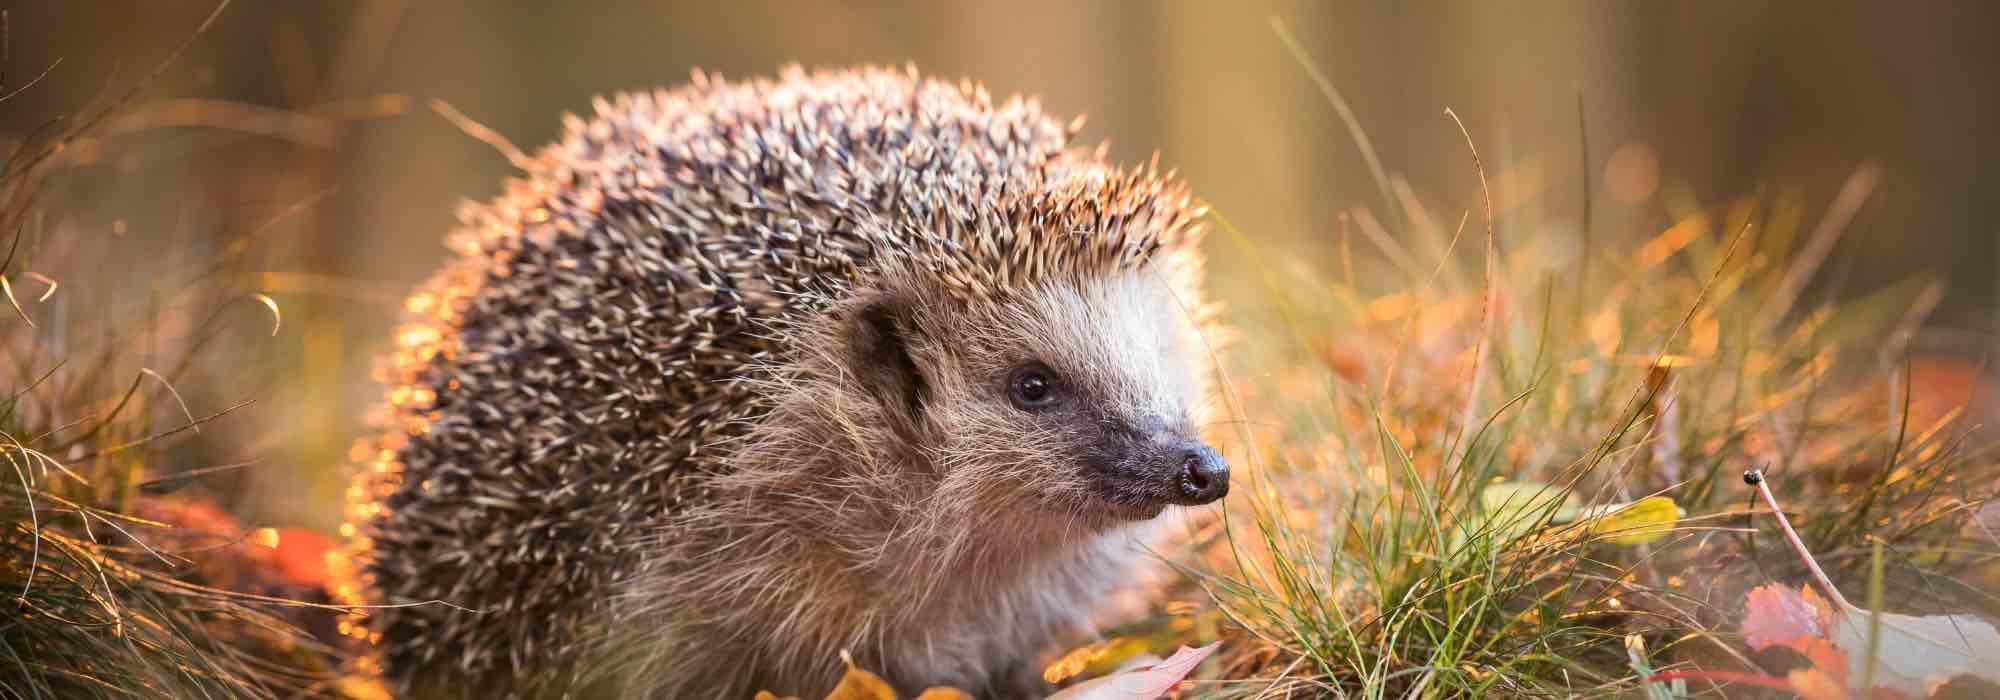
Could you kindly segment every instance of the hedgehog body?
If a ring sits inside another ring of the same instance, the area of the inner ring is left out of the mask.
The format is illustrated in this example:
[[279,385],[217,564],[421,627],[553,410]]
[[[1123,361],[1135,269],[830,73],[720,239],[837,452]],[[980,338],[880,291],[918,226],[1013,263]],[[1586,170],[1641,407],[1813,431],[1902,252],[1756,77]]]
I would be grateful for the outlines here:
[[604,671],[633,692],[669,697],[745,697],[755,689],[822,694],[843,669],[843,652],[908,691],[939,683],[1001,696],[1038,690],[1035,655],[1083,626],[1104,594],[1129,577],[1165,506],[1210,502],[1226,491],[1226,467],[1197,437],[1204,390],[1192,200],[1153,169],[1124,171],[1068,144],[1072,131],[1020,98],[996,103],[982,89],[873,68],[731,82],[699,76],[686,88],[601,100],[494,202],[462,209],[454,261],[411,297],[387,373],[387,429],[359,452],[366,464],[351,494],[354,543],[341,599],[383,606],[343,625],[372,648],[368,663],[401,691],[550,689]]

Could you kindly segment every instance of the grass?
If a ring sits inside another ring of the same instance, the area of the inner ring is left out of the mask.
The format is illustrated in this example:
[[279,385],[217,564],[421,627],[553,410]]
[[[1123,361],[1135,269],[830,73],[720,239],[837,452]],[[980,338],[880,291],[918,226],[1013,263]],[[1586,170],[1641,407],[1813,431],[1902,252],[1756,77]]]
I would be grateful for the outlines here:
[[122,94],[51,121],[6,152],[0,176],[0,366],[7,380],[0,393],[0,523],[0,585],[7,614],[0,624],[0,698],[293,697],[330,684],[335,655],[296,626],[306,605],[280,596],[292,591],[255,573],[271,568],[273,556],[191,486],[197,476],[227,474],[246,464],[216,465],[196,438],[206,429],[228,443],[227,418],[250,403],[238,400],[199,415],[175,386],[193,379],[240,378],[241,352],[223,352],[253,324],[275,322],[276,303],[238,292],[231,279],[243,249],[195,261],[175,253],[140,255],[116,235],[87,236],[61,228],[77,214],[74,196],[52,205],[47,195],[81,192],[65,154],[88,145],[96,127],[118,112],[173,60],[169,59]]
[[[1222,697],[1676,696],[1745,688],[1644,682],[1658,671],[1695,669],[1768,673],[1792,660],[1748,653],[1737,638],[1744,591],[1767,581],[1800,582],[1805,565],[1783,545],[1769,511],[1756,508],[1742,474],[1762,469],[1822,565],[1858,600],[1870,586],[1885,586],[1894,611],[2000,613],[2000,540],[1972,520],[2000,491],[1991,441],[1975,431],[1977,403],[1912,393],[1912,374],[1939,360],[1912,355],[1912,342],[1942,288],[1921,278],[1833,304],[1803,292],[1876,177],[1866,164],[1810,231],[1797,198],[1753,196],[1706,207],[1684,207],[1662,232],[1591,242],[1576,227],[1474,205],[1451,239],[1411,223],[1436,219],[1415,196],[1397,200],[1405,229],[1377,237],[1440,253],[1427,261],[1403,248],[1356,249],[1341,230],[1344,275],[1263,265],[1257,290],[1227,301],[1238,343],[1223,374],[1235,450],[1251,475],[1207,540],[1206,555],[1180,565],[1225,621],[1222,637],[1236,637],[1193,694]],[[1666,532],[1614,531],[1586,514],[1656,495],[1672,499],[1684,513]],[[1218,262],[1279,259],[1219,218]],[[1878,544],[1888,553],[1884,570],[1870,576],[1870,554]]]
[[[1519,204],[1495,213],[1490,194],[1464,208],[1450,235],[1433,224],[1443,209],[1390,179],[1350,108],[1281,23],[1273,26],[1351,132],[1389,212],[1360,210],[1329,227],[1325,257],[1305,263],[1297,250],[1278,256],[1218,215],[1211,258],[1250,283],[1224,293],[1234,345],[1221,371],[1231,457],[1249,473],[1220,519],[1195,537],[1195,554],[1172,557],[1189,584],[1173,604],[1129,632],[1163,650],[1220,636],[1232,640],[1188,688],[1197,697],[1518,697],[1739,695],[1769,692],[1721,679],[1782,674],[1802,659],[1748,651],[1739,637],[1745,592],[1765,582],[1802,583],[1808,567],[1784,543],[1770,511],[1757,505],[1744,473],[1759,470],[1836,584],[1858,600],[1891,601],[1890,612],[2000,614],[2000,537],[1976,520],[2000,492],[1993,439],[1979,430],[1988,400],[1961,378],[1958,396],[1912,377],[1940,369],[1987,377],[1983,365],[1912,349],[1943,286],[1923,278],[1834,300],[1809,294],[1846,227],[1880,178],[1877,167],[1863,163],[1812,226],[1799,196],[1761,193],[1703,206],[1663,196],[1659,231],[1593,231],[1588,205],[1571,221]],[[1487,176],[1468,127],[1449,111],[1440,126],[1459,129],[1483,193]],[[1622,530],[1638,512],[1670,516],[1664,524]],[[1603,519],[1590,517],[1647,498],[1654,507]],[[1665,671],[1683,680],[1648,682]]]

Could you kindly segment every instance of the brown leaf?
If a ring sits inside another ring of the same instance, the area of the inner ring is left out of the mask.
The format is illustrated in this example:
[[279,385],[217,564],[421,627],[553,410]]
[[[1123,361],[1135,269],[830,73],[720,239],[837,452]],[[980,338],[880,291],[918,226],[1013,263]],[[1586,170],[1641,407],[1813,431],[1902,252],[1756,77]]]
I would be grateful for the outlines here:
[[893,688],[880,677],[855,665],[852,660],[843,652],[843,659],[847,664],[847,670],[834,689],[828,695],[826,700],[897,700],[897,696]]

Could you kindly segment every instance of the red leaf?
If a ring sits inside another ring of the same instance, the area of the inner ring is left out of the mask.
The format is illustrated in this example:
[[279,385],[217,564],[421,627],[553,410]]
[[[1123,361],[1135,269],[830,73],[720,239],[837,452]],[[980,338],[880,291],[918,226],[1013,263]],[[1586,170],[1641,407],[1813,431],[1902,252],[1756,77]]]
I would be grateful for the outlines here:
[[[1826,638],[1830,629],[1831,611],[1820,598],[1809,590],[1796,589],[1773,583],[1758,587],[1746,595],[1746,608],[1742,628],[1747,642],[1753,649],[1762,650],[1774,645],[1786,645],[1800,638]],[[1803,653],[1807,649],[1794,647]]]

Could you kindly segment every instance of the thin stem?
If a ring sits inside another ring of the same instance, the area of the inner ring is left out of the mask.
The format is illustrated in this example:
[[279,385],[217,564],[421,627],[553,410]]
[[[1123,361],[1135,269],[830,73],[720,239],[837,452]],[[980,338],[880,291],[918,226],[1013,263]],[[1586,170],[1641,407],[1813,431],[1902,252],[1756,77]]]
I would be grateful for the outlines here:
[[1807,565],[1814,578],[1843,612],[1855,609],[1832,583],[1794,528],[1777,501],[1761,471],[1752,469],[1744,474],[1745,482],[1756,488],[1759,495],[1765,504],[1772,512],[1778,521],[1786,539]]

